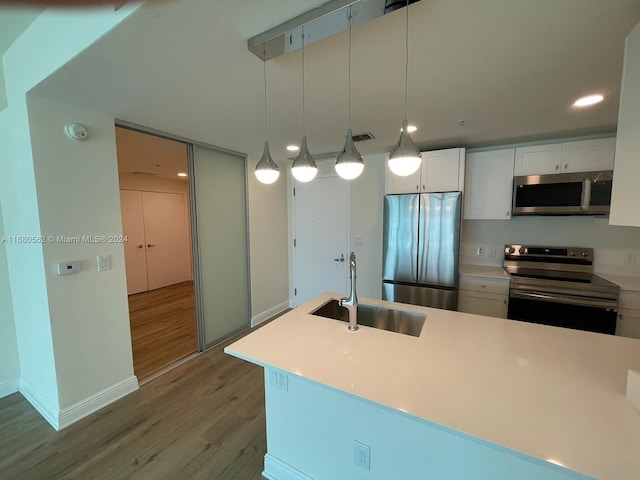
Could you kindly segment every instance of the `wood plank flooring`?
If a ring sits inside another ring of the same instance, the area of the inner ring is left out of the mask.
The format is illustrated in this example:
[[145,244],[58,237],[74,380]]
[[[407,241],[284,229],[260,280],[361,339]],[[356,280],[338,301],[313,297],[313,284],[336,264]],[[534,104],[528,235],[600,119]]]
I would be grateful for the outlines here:
[[223,354],[223,348],[229,341],[194,358],[146,384],[132,394],[60,432],[55,432],[19,393],[0,399],[0,476],[3,480],[78,479],[129,479],[140,480],[179,479],[260,480],[266,446],[263,368]]
[[139,382],[183,358],[197,352],[197,342],[194,287],[193,282],[189,281],[129,296],[129,308],[134,366],[134,370]]

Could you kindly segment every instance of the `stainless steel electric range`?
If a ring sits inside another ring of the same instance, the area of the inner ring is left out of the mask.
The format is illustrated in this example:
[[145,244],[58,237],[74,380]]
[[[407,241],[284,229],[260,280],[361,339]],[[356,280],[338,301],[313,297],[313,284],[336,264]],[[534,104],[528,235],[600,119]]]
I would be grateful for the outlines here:
[[509,319],[615,335],[617,315],[619,287],[593,273],[593,249],[580,247],[555,247],[516,245],[505,245],[505,253],[504,268],[511,277],[508,313]]

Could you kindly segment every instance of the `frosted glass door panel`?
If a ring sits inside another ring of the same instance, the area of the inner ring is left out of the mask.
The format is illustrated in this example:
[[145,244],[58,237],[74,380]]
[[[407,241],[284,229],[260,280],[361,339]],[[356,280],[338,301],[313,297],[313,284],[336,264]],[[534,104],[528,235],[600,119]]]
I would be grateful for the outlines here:
[[250,324],[250,302],[248,266],[245,166],[245,159],[235,155],[194,145],[194,168],[195,194],[199,256],[199,267],[201,299],[201,325],[204,329],[204,346],[210,346]]

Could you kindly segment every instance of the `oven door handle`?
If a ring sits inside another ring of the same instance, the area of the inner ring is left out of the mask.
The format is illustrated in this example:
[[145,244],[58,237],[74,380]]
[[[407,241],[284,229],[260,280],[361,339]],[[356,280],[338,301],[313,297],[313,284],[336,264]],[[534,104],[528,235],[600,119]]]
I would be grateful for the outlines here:
[[605,299],[596,299],[557,294],[552,294],[534,291],[530,292],[512,290],[510,293],[510,297],[537,301],[544,301],[589,307],[605,308],[617,311],[617,301]]

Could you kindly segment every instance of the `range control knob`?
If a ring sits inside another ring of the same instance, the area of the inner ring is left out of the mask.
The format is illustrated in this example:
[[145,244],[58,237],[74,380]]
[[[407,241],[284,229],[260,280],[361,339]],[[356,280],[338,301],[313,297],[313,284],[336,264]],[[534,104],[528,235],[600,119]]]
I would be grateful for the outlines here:
[[520,247],[519,252],[521,254],[527,253],[526,252],[526,248],[524,247]]
[[506,250],[508,254],[512,254],[515,253],[515,248],[512,246],[511,246],[506,249]]
[[569,256],[576,256],[576,251],[574,250],[569,250],[569,253],[568,251]]
[[582,257],[586,257],[588,256],[588,252],[583,250],[580,253],[580,254]]

